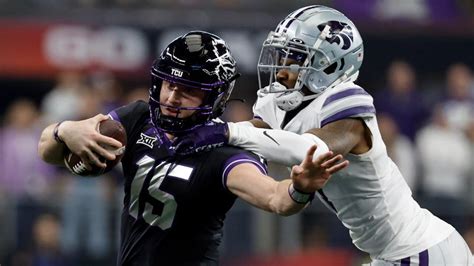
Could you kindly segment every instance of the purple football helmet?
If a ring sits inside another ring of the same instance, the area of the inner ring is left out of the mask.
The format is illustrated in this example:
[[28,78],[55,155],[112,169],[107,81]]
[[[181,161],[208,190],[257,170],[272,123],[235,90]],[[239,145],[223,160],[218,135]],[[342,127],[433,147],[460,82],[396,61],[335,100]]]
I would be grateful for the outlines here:
[[[182,133],[191,130],[197,126],[201,125],[222,114],[234,86],[235,80],[238,76],[236,72],[236,63],[224,40],[213,34],[202,31],[192,31],[177,38],[166,47],[160,56],[153,64],[151,70],[151,82],[149,102],[151,119],[155,127],[166,132],[175,133]],[[182,118],[161,114],[160,106],[168,106],[160,102],[160,91],[163,80],[206,92],[203,102],[199,107],[175,107],[179,115],[180,110],[196,110],[190,117]]]

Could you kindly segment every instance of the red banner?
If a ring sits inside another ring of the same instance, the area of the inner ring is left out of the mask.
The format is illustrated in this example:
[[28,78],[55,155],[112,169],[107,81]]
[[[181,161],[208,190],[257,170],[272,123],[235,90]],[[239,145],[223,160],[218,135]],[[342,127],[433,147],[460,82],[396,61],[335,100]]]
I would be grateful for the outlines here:
[[42,52],[41,44],[43,39],[44,34],[48,27],[47,25],[34,25],[3,22],[0,27],[0,34],[1,38],[0,45],[0,75],[17,76],[31,75],[33,73],[40,75],[45,75],[50,74],[55,71],[54,67],[50,64],[48,64]]
[[0,76],[17,77],[50,77],[54,75],[60,70],[73,70],[88,71],[98,69],[106,69],[110,71],[132,74],[139,73],[148,67],[151,60],[146,33],[136,29],[121,27],[103,27],[98,29],[82,25],[52,24],[0,21]]

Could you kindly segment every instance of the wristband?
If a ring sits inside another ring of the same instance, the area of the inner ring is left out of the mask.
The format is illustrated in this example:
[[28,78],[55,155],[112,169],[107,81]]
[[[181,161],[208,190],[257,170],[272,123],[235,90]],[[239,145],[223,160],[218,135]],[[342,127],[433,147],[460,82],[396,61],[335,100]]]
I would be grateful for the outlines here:
[[307,193],[300,191],[298,191],[295,187],[294,189],[293,183],[291,183],[288,188],[288,193],[292,200],[299,204],[305,204],[313,200],[314,198],[314,193]]
[[58,131],[59,127],[64,121],[62,121],[58,123],[55,127],[53,131],[53,138],[54,138],[56,142],[64,144],[66,143],[59,137]]

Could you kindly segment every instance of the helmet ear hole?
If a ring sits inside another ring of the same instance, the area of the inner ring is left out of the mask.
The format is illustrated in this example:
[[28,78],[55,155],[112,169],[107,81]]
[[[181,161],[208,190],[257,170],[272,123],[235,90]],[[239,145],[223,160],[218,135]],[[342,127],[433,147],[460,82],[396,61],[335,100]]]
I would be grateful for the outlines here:
[[335,62],[323,70],[327,75],[329,75],[335,72],[337,68],[337,64],[338,66],[337,62]]

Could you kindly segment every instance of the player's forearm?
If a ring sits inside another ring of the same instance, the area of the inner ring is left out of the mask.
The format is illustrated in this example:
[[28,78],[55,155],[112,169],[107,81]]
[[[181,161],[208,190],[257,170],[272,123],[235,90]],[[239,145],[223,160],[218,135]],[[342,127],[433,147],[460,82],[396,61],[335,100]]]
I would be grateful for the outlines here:
[[278,214],[284,216],[293,214],[304,208],[305,204],[299,204],[289,197],[288,188],[292,180],[288,179],[278,182],[272,178],[263,174],[257,169],[255,165],[244,163],[236,166],[228,173],[226,185],[230,192],[231,192],[243,200],[260,209]]
[[231,145],[238,146],[261,155],[270,161],[289,166],[298,164],[306,157],[306,152],[312,145],[316,144],[318,148],[315,154],[315,158],[319,155],[328,151],[327,145],[320,139],[314,135],[310,134],[306,134],[300,135],[292,132],[279,130],[265,129],[245,126],[241,126],[237,124],[229,123],[229,144]]
[[66,146],[63,144],[56,141],[53,135],[53,132],[57,124],[57,123],[50,125],[44,129],[41,135],[38,145],[38,153],[41,159],[48,163],[55,164],[64,165],[63,158],[64,150]]

